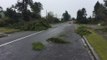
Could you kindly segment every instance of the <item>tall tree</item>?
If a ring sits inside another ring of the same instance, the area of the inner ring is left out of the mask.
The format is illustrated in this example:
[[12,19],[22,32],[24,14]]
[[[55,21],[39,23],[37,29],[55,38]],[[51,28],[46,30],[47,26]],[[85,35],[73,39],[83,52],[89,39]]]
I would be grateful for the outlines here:
[[82,10],[78,10],[77,15],[77,22],[82,23],[87,23],[88,22],[87,17],[86,9],[84,8],[80,9]]
[[0,5],[0,12],[4,10],[3,9]]
[[[16,5],[16,9],[21,13],[22,13],[23,18],[25,21],[29,21],[31,17],[32,18],[36,18],[36,19],[41,17],[40,13],[42,9],[42,4],[39,2],[37,2],[33,3],[33,0],[20,0],[22,1],[18,1]],[[30,6],[30,9],[27,7]]]
[[105,11],[106,9],[103,4],[101,4],[98,0],[94,7],[94,12],[93,12],[95,16],[96,21],[101,21],[105,19]]
[[33,18],[40,18],[41,16],[41,11],[43,8],[41,3],[40,2],[36,2],[32,4],[31,3],[31,8],[33,16]]
[[98,0],[94,7],[95,14],[96,12],[97,14],[97,12],[101,5]]
[[101,8],[101,4],[99,2],[98,0],[94,7],[94,14],[97,21],[100,17],[99,14],[99,9]]
[[13,21],[18,21],[19,17],[19,15],[15,10],[11,8],[7,8],[5,12],[5,16],[9,18],[15,20]]
[[104,4],[107,8],[107,0],[104,0],[105,4]]
[[64,12],[62,16],[64,21],[67,21],[71,19],[71,17],[69,13],[67,12],[69,11],[65,11],[65,14]]
[[[4,10],[2,9],[4,8],[0,7],[0,13]],[[1,13],[0,15],[0,19],[2,17]]]
[[23,18],[25,21],[29,21],[30,20],[30,16],[27,14],[29,14],[28,5],[31,5],[33,1],[31,0],[23,0],[21,1],[19,0],[16,5],[17,10],[22,13]]
[[106,16],[107,14],[107,0],[104,0],[104,5],[106,9],[105,12]]

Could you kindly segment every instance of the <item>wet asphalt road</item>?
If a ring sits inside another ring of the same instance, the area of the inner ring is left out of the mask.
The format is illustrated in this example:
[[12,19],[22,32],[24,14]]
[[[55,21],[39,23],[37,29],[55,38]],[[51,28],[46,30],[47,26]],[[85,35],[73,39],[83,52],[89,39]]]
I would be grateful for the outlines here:
[[[74,32],[75,26],[72,24],[64,23],[66,24],[62,24],[54,26],[54,27],[47,30],[45,30],[37,34],[35,34],[31,36],[26,38],[19,41],[14,42],[7,45],[1,46],[0,49],[0,60],[91,60],[91,58],[89,54],[87,49],[84,46],[81,40],[81,37],[79,36],[75,33]],[[62,45],[60,44],[51,44],[47,42],[46,43],[46,39],[51,38],[49,37],[53,37],[61,33],[63,33],[63,32],[67,34],[65,38],[67,38],[65,39],[71,42],[71,44]],[[31,32],[20,32],[9,35],[8,37],[0,38],[0,45],[2,45],[3,44],[14,40],[28,35],[31,34],[36,33],[38,32],[33,32],[29,31]],[[33,42],[37,42],[38,41],[43,42],[46,46],[46,48],[42,51],[39,52],[35,51],[32,50],[32,44]]]

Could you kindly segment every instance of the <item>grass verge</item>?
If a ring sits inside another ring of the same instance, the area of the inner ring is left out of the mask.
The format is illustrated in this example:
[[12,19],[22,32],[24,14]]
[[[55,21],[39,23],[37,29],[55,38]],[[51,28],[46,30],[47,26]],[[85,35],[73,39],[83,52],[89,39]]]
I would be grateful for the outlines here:
[[44,49],[46,47],[42,44],[44,43],[38,42],[34,42],[36,43],[32,43],[32,49],[36,51],[40,51]]
[[54,38],[50,38],[46,41],[54,43],[62,44],[71,43],[67,41],[60,38],[56,38],[52,37]]
[[7,34],[16,32],[20,31],[18,29],[14,29],[1,27],[0,29],[0,33],[4,33]]
[[91,45],[92,45],[95,50],[101,59],[102,60],[107,60],[107,40],[106,40],[101,36],[94,31],[95,30],[90,30],[92,33],[91,34],[86,36],[86,37]]

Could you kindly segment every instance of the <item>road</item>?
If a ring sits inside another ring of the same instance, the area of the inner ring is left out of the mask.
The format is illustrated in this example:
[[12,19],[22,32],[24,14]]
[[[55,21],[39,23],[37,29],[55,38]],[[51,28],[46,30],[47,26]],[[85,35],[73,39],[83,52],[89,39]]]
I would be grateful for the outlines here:
[[[89,54],[87,49],[84,46],[80,36],[79,36],[74,32],[75,26],[74,24],[70,24],[67,23],[63,24],[55,25],[54,27],[47,30],[46,30],[39,32],[32,31],[22,32],[14,33],[9,35],[8,37],[0,38],[0,60],[91,60],[91,58]],[[66,36],[67,40],[71,41],[72,42],[71,44],[63,45],[55,44],[51,44],[45,41],[49,38],[52,37],[53,37],[60,34],[61,33],[62,33],[65,32],[69,35]],[[46,47],[43,51],[37,52],[39,51],[33,51],[32,48],[32,44],[33,42],[37,42],[38,41],[43,42],[43,43]]]

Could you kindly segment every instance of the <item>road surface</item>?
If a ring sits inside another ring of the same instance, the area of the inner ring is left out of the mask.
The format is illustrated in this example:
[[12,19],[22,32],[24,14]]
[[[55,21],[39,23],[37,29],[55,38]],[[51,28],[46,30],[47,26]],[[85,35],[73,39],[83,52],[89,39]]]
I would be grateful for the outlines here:
[[[91,58],[89,54],[87,49],[84,46],[82,42],[81,37],[77,35],[74,31],[75,27],[75,25],[66,23],[64,24],[55,25],[54,27],[47,30],[42,31],[40,32],[30,31],[24,32],[20,32],[12,34],[11,33],[8,37],[0,38],[0,60],[91,60]],[[45,41],[49,38],[52,37],[53,37],[61,33],[62,33],[65,32],[67,33],[66,39],[73,43],[69,44],[63,45],[57,44],[51,44]],[[35,42],[39,42],[37,41],[43,42],[43,43],[46,47],[43,51],[37,52],[39,51],[33,51],[32,48],[32,43]]]

